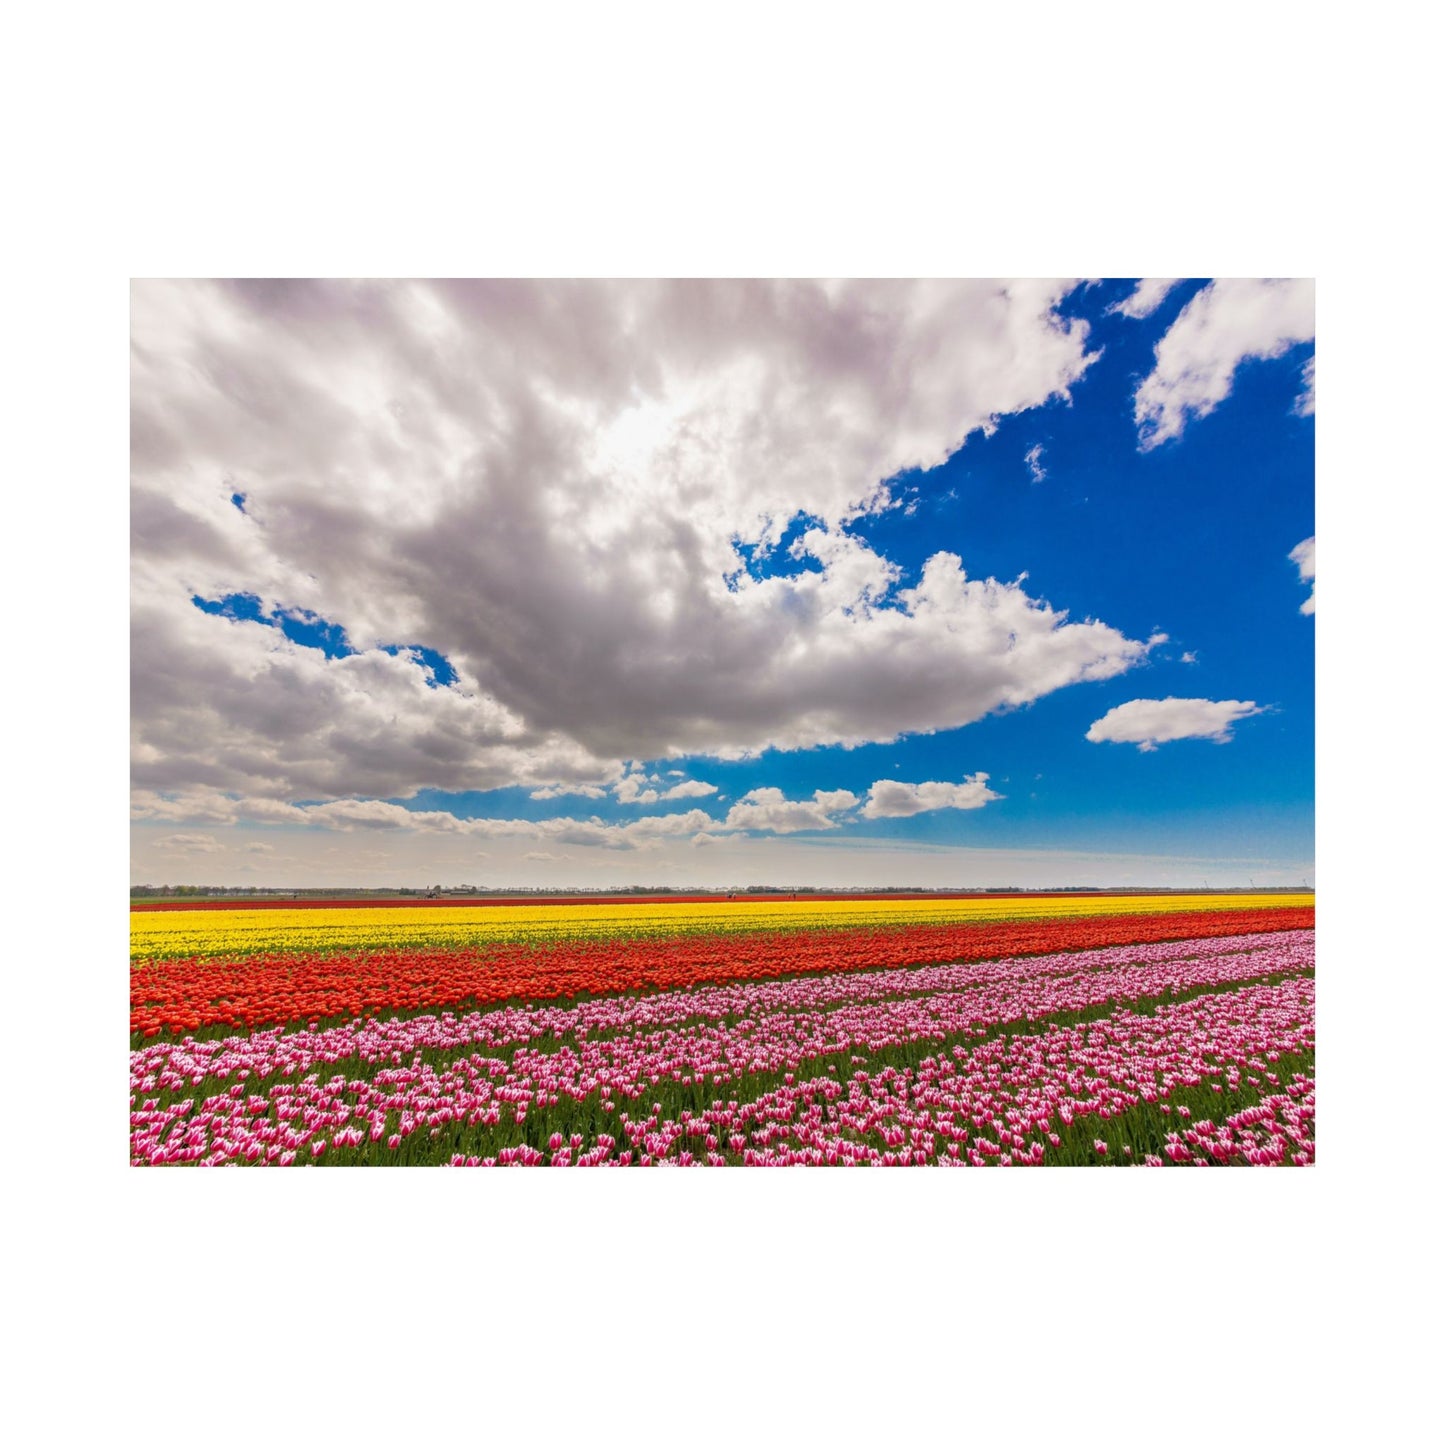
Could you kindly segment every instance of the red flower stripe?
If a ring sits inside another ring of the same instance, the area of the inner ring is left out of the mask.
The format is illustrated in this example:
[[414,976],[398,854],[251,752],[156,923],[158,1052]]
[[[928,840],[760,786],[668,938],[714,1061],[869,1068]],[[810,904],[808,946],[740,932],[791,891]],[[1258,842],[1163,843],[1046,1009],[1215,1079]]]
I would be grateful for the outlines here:
[[153,1038],[163,1027],[178,1033],[218,1024],[247,1028],[329,1017],[500,1003],[510,999],[545,999],[771,978],[786,974],[849,971],[1055,952],[1314,927],[1313,907],[1160,914],[1079,917],[987,924],[957,924],[572,942],[539,949],[514,945],[453,949],[376,950],[358,954],[276,953],[209,961],[182,959],[154,961],[132,971],[132,1030]]

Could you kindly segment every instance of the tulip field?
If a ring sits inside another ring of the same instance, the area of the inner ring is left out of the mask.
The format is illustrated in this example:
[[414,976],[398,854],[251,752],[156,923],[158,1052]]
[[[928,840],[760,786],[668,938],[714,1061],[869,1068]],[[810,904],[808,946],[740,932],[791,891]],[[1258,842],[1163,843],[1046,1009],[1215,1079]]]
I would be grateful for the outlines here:
[[1314,1163],[1314,896],[1307,893],[721,899],[440,905],[140,906],[131,913],[130,1157],[135,1165],[767,1166],[1306,1165]]

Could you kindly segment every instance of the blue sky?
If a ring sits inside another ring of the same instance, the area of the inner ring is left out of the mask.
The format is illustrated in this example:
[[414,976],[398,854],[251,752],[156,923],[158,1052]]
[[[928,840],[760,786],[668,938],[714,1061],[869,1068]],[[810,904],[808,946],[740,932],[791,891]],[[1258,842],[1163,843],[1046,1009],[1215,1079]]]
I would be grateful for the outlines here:
[[[505,293],[389,292],[385,326],[332,288],[288,292],[192,282],[191,334],[175,335],[170,294],[142,296],[137,325],[155,366],[138,370],[135,881],[578,884],[779,882],[1278,883],[1313,880],[1314,618],[1297,548],[1314,534],[1313,301],[1309,284],[1192,281],[1152,289],[1127,281],[972,289],[805,290],[807,283],[641,291],[549,282]],[[189,392],[176,358],[221,345],[236,311],[256,322],[262,345],[217,371],[292,369],[290,393],[262,396],[240,384]],[[419,316],[433,349],[485,347],[505,327],[517,359],[468,390],[416,361]],[[1002,583],[1006,623],[956,576]],[[642,312],[631,346],[609,339],[608,316]]]

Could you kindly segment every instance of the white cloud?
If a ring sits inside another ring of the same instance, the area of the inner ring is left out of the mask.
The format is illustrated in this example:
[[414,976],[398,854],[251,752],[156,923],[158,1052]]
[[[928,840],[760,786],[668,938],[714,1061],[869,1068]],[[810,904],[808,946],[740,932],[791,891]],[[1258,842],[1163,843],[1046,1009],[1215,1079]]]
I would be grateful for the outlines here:
[[175,834],[157,840],[154,845],[157,849],[167,853],[196,855],[222,851],[223,847],[213,836],[201,834]]
[[629,804],[648,804],[658,801],[660,795],[654,787],[646,786],[650,779],[642,772],[630,772],[614,785],[614,793],[618,802]]
[[1139,699],[1116,706],[1091,725],[1085,737],[1092,742],[1137,743],[1143,752],[1153,751],[1159,743],[1190,738],[1208,738],[1220,743],[1231,741],[1231,726],[1240,720],[1267,711],[1251,701],[1192,699],[1170,697],[1163,699]]
[[[621,803],[642,805],[681,799],[711,796],[718,791],[716,785],[698,780],[688,780],[660,790],[659,786],[666,780],[659,774],[647,774],[634,764],[632,769],[616,783],[613,790],[616,800]],[[677,770],[669,770],[667,776],[682,776]],[[532,797],[543,795],[535,792]],[[599,792],[589,796],[601,796]]]
[[607,789],[603,786],[588,784],[559,784],[542,787],[531,791],[528,796],[534,800],[549,800],[564,796],[581,796],[596,800],[607,796]]
[[551,862],[561,862],[566,861],[566,855],[555,854],[545,851],[529,851],[523,854],[523,858],[528,861]]
[[816,790],[812,800],[788,801],[780,788],[765,787],[752,790],[730,808],[724,826],[729,829],[760,831],[784,834],[808,830],[823,830],[835,828],[839,825],[835,815],[854,808],[860,800],[848,790]]
[[1135,394],[1135,416],[1142,450],[1149,450],[1181,434],[1188,419],[1206,416],[1230,394],[1236,369],[1246,360],[1275,358],[1315,335],[1313,280],[1218,279],[1194,296],[1155,348],[1155,367]]
[[1304,366],[1301,377],[1304,389],[1296,399],[1294,409],[1297,415],[1310,416],[1315,415],[1316,397],[1315,358],[1311,356]]
[[1139,282],[1134,292],[1110,308],[1112,312],[1136,319],[1141,319],[1153,313],[1172,289],[1179,284],[1180,278],[1146,278]]
[[[811,798],[790,799],[777,787],[756,788],[732,805],[724,819],[716,819],[699,807],[676,813],[647,814],[625,823],[609,823],[597,818],[464,818],[447,811],[411,809],[381,800],[345,800],[302,806],[266,798],[236,798],[205,790],[171,796],[140,789],[132,797],[132,821],[139,823],[205,823],[213,825],[282,825],[347,834],[367,833],[526,839],[573,846],[627,851],[657,847],[663,840],[690,838],[695,845],[712,836],[741,832],[784,834],[832,830],[859,818],[901,817],[942,808],[974,809],[1001,796],[987,787],[988,774],[977,773],[959,783],[933,782],[906,784],[884,779],[873,784],[860,811],[860,798],[848,789],[816,790]],[[250,843],[247,852],[270,850],[266,843]],[[209,839],[211,850],[222,846]]]
[[[938,466],[973,433],[1068,392],[1090,364],[1085,324],[1057,312],[1069,282],[137,283],[133,289],[133,780],[140,789],[332,800],[522,786],[543,796],[597,796],[624,778],[622,761],[859,743],[960,726],[1076,682],[1119,674],[1142,659],[1146,646],[1100,621],[1073,622],[1013,584],[967,577],[960,556],[938,552],[908,589],[895,565],[849,532],[848,521],[892,503],[884,482],[904,468]],[[203,613],[190,600],[252,592],[265,609],[306,609],[344,630],[357,655],[335,658],[288,641],[275,627]],[[737,542],[772,549],[799,514],[814,519],[794,548],[798,571],[756,580],[741,570]],[[382,648],[431,647],[456,669],[455,684],[436,687],[412,655]]]
[[1186,664],[1195,664],[1198,660],[1197,653],[1192,651],[1186,651],[1181,654],[1180,661]]
[[1310,582],[1310,595],[1300,607],[1298,611],[1309,616],[1315,613],[1315,537],[1311,536],[1300,543],[1289,552],[1289,560],[1297,564],[1300,583]]
[[627,824],[615,825],[629,839],[654,839],[670,836],[680,836],[699,830],[716,830],[724,826],[699,807],[684,812],[647,815]]
[[1048,475],[1041,463],[1043,449],[1041,444],[1036,444],[1025,453],[1025,461],[1029,468],[1032,482],[1037,483],[1044,481]]
[[958,783],[932,781],[912,784],[891,780],[879,780],[872,785],[861,813],[866,818],[905,817],[939,809],[976,809],[1002,796],[987,787],[988,773],[978,772]]
[[133,792],[131,815],[134,822],[199,822],[224,825],[249,823],[280,824],[347,833],[371,832],[534,838],[581,846],[626,849],[654,846],[662,838],[725,828],[702,809],[641,817],[624,824],[566,817],[536,820],[517,818],[463,818],[445,810],[416,810],[380,800],[345,799],[305,807],[268,798],[236,798],[204,790],[171,797],[145,789]]
[[718,792],[716,785],[699,780],[689,780],[673,786],[661,794],[661,801],[668,801],[685,798],[710,796]]

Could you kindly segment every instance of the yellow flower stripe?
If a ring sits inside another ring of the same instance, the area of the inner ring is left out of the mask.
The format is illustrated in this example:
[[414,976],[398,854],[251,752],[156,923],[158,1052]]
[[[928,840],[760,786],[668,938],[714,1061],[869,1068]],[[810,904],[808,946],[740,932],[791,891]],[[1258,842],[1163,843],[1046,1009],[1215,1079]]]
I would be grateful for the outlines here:
[[560,941],[769,930],[940,924],[1050,918],[1314,906],[1314,893],[1249,893],[1057,897],[1024,895],[1004,898],[787,900],[776,898],[677,903],[644,902],[616,904],[318,908],[155,911],[131,914],[131,960],[165,957],[410,947],[448,948],[525,943],[541,946]]

